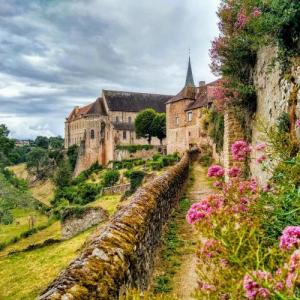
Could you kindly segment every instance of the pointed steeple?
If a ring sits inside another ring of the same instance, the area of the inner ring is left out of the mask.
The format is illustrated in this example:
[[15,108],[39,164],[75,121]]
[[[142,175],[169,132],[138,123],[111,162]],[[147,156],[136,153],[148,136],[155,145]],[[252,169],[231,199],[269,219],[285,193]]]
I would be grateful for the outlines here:
[[189,54],[188,70],[187,69],[186,81],[185,85],[186,87],[189,86],[195,87],[193,76],[191,65],[190,55]]

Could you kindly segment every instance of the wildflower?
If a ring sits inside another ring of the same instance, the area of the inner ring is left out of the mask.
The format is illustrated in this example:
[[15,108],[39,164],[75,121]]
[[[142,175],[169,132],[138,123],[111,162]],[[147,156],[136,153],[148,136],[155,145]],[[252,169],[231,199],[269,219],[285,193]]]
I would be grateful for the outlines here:
[[213,186],[216,187],[221,187],[222,186],[222,182],[221,181],[217,181],[213,183]]
[[261,10],[257,7],[254,7],[251,15],[254,17],[258,17],[262,14]]
[[296,127],[300,128],[300,120],[299,118],[296,122]]
[[208,176],[211,177],[223,177],[225,172],[223,167],[222,167],[218,165],[211,165],[213,166],[209,167],[208,172]]
[[231,150],[234,160],[240,161],[244,161],[247,156],[250,152],[251,151],[249,146],[245,141],[241,140],[234,142],[231,147]]
[[207,292],[214,291],[216,290],[216,287],[213,285],[209,284],[205,282],[199,282],[198,285],[200,290],[203,290]]
[[256,159],[256,162],[260,164],[265,161],[267,157],[264,155],[262,155]]
[[266,146],[266,143],[260,143],[256,145],[255,148],[257,151],[261,151],[265,150]]
[[283,230],[282,235],[280,238],[280,242],[279,247],[283,250],[288,250],[292,248],[293,247],[298,245],[300,240],[300,226],[288,226]]
[[258,185],[256,180],[255,179],[251,179],[249,186],[249,189],[253,192],[257,192]]
[[271,185],[270,184],[266,184],[263,188],[263,192],[265,192],[265,193],[270,191],[271,189]]
[[241,9],[237,17],[237,19],[234,26],[235,30],[239,29],[243,29],[246,25],[248,21],[248,18],[246,14],[244,9]]
[[233,167],[229,169],[228,172],[229,177],[239,177],[241,173],[241,169],[237,167]]
[[244,289],[246,292],[246,297],[249,299],[268,299],[270,295],[270,291],[266,288],[262,287],[259,283],[254,280],[253,277],[258,279],[260,281],[267,281],[271,279],[271,274],[267,272],[261,271],[255,271],[249,276],[248,274],[244,276],[243,285]]
[[288,269],[288,274],[286,280],[286,285],[288,288],[292,288],[294,284],[297,280],[299,275],[300,263],[300,250],[296,250],[291,256]]
[[210,258],[214,257],[219,251],[218,250],[217,243],[218,243],[217,241],[213,239],[210,239],[206,241],[200,251],[201,256],[206,256],[204,257]]

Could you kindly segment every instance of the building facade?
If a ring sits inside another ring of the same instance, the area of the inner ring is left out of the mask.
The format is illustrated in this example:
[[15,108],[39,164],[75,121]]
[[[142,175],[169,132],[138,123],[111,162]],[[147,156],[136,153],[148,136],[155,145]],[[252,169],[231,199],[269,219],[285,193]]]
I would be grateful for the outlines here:
[[206,144],[211,142],[205,133],[201,131],[200,120],[202,108],[210,108],[213,102],[213,90],[218,81],[207,84],[203,81],[200,81],[199,86],[195,86],[193,76],[190,59],[189,60],[185,86],[183,88],[177,95],[168,100],[166,105],[167,135],[167,152],[172,153],[177,152],[182,153],[191,148],[199,148],[202,144]]
[[[165,112],[166,106],[166,102],[173,96],[165,95],[129,92],[102,90],[102,96],[96,99],[96,101],[83,107],[75,107],[65,121],[65,147],[66,149],[75,144],[80,147],[75,173],[78,174],[96,162],[102,165],[106,165],[110,161],[116,160],[115,150],[118,145],[132,145],[147,144],[147,140],[143,138],[138,138],[135,133],[134,126],[135,119],[138,113],[147,108],[152,108],[158,112]],[[152,138],[152,145],[160,145],[160,141],[156,138]]]

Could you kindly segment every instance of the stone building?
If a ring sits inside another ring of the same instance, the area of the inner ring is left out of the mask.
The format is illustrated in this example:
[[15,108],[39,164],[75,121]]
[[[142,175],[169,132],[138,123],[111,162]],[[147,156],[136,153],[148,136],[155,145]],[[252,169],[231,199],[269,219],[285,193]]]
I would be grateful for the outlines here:
[[177,152],[182,153],[185,151],[194,147],[198,147],[202,144],[206,144],[210,142],[206,135],[201,131],[200,120],[202,108],[211,106],[213,101],[213,89],[218,80],[206,85],[204,81],[200,81],[198,88],[195,86],[193,76],[190,58],[189,60],[185,86],[183,88],[177,95],[168,100],[166,107],[167,131],[167,152],[172,153]]
[[[77,174],[89,167],[93,163],[98,161],[100,164],[105,165],[110,161],[115,160],[115,150],[118,145],[147,144],[147,140],[143,138],[137,138],[134,129],[134,122],[138,112],[147,108],[152,108],[159,112],[165,112],[166,106],[166,102],[173,96],[154,94],[103,90],[101,97],[97,98],[94,102],[83,107],[75,107],[65,121],[65,148],[69,148],[70,146],[75,144],[80,147],[80,151],[75,172]],[[160,141],[156,138],[152,138],[152,145],[160,145]]]

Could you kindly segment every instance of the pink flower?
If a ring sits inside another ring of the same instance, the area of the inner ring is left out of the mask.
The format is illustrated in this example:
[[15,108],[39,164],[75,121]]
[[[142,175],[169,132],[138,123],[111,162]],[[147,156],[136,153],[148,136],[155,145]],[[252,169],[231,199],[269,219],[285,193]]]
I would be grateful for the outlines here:
[[262,155],[256,159],[256,162],[260,164],[264,162],[267,158],[265,155]]
[[282,235],[280,238],[280,242],[279,247],[283,250],[288,250],[294,247],[294,246],[298,246],[300,239],[300,226],[288,226],[283,230]]
[[288,267],[288,272],[286,280],[286,285],[288,288],[292,288],[297,280],[299,275],[300,263],[300,250],[297,250],[291,255],[290,260]]
[[209,167],[208,172],[208,176],[211,177],[223,177],[224,175],[224,168],[218,165],[211,165],[213,166]]
[[237,167],[233,167],[229,169],[228,172],[229,177],[239,177],[241,173],[241,169]]
[[255,271],[250,275],[246,275],[244,276],[243,285],[244,289],[246,292],[246,297],[249,299],[268,299],[270,296],[270,292],[267,288],[263,288],[258,282],[253,279],[254,278],[260,281],[267,281],[271,279],[271,274],[267,272],[261,271]]
[[219,253],[218,244],[218,242],[217,241],[213,239],[210,239],[206,241],[200,251],[200,253],[203,257],[204,256],[208,258],[211,258],[215,256]]
[[263,192],[265,192],[265,193],[270,191],[271,189],[271,185],[270,184],[266,184],[263,188]]
[[250,152],[251,151],[249,146],[245,141],[241,140],[234,142],[231,147],[231,151],[233,156],[233,159],[239,161],[244,161],[246,157],[247,157]]
[[254,7],[251,15],[254,17],[258,17],[262,14],[260,9],[258,7]]
[[203,290],[207,292],[215,291],[216,289],[217,288],[213,285],[203,282],[199,282],[198,285],[200,290]]
[[213,194],[212,194],[197,203],[194,203],[189,210],[186,217],[189,224],[193,224],[203,219],[208,217],[214,212],[220,208],[221,208],[223,204],[223,200],[220,196]]
[[248,18],[246,14],[244,9],[241,9],[237,17],[237,19],[234,26],[235,30],[239,29],[243,29],[246,25],[248,21]]
[[255,179],[251,179],[249,186],[250,190],[253,192],[257,192],[258,185],[256,180]]
[[221,181],[217,181],[213,183],[213,186],[216,187],[222,187],[222,183],[223,184]]
[[296,122],[296,127],[300,128],[300,120],[299,118]]
[[265,150],[266,146],[266,144],[264,143],[260,143],[256,145],[255,148],[257,151],[261,151]]

